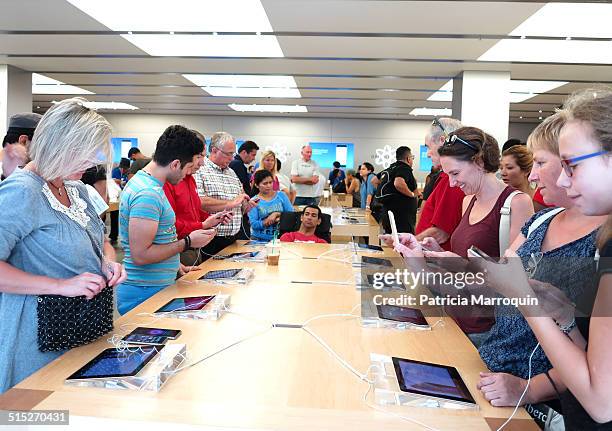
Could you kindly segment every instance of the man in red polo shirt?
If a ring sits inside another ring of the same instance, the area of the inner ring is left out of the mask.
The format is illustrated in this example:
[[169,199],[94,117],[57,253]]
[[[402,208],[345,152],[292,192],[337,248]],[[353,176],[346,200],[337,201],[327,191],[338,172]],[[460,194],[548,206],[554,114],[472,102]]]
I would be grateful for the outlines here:
[[[462,205],[464,194],[458,187],[450,188],[449,179],[447,173],[441,172],[437,179],[432,192],[422,208],[419,220],[415,230],[417,239],[421,241],[427,237],[432,237],[446,250],[450,249],[450,237],[462,218]],[[451,118],[435,118],[425,139],[425,144],[428,149],[427,156],[431,159],[434,166],[440,166],[440,158],[438,150],[444,143],[448,134],[463,126],[458,120]]]
[[[221,223],[228,223],[231,219],[231,213],[227,211],[222,211],[211,216],[206,212],[201,209],[200,199],[197,190],[196,183],[191,173],[196,172],[202,165],[206,156],[206,142],[204,136],[198,132],[194,131],[198,137],[203,142],[204,148],[203,152],[194,157],[194,164],[191,172],[187,173],[183,180],[174,185],[167,181],[163,187],[167,198],[175,213],[176,221],[175,223],[178,239],[182,239],[193,231],[201,229],[209,229],[214,227]],[[181,263],[186,266],[193,266],[198,265],[209,258],[210,256],[202,255],[198,249],[185,251],[180,254]]]

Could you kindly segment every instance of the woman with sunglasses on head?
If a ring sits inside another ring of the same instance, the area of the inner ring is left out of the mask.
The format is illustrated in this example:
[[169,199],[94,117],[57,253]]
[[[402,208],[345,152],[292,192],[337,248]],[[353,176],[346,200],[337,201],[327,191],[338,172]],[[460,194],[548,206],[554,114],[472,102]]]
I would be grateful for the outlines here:
[[[465,194],[462,207],[462,218],[450,238],[451,252],[445,252],[433,238],[426,238],[422,243],[433,252],[427,252],[433,257],[456,257],[467,258],[467,251],[472,246],[476,246],[490,256],[500,256],[500,235],[501,211],[507,200],[510,200],[510,220],[508,232],[503,232],[511,244],[519,233],[521,228],[533,213],[533,207],[530,196],[521,193],[511,196],[515,190],[501,182],[496,176],[500,161],[499,146],[495,139],[480,129],[473,127],[463,127],[450,134],[446,142],[439,150],[441,166],[444,172],[449,176],[450,186],[460,188]],[[493,307],[449,307],[449,310],[461,328],[470,338],[475,345],[479,346],[486,337],[494,322]],[[423,248],[413,235],[405,235],[396,247],[405,258],[424,258]],[[447,263],[454,266],[450,269],[460,272],[465,269],[456,266],[468,261],[457,259],[448,259]],[[453,294],[457,294],[456,288]]]
[[[561,396],[566,430],[612,430],[612,342],[612,244],[612,192],[612,91],[587,90],[571,97],[565,104],[561,112],[567,121],[559,136],[559,148],[563,169],[556,184],[566,189],[568,197],[583,214],[591,216],[608,216],[598,236],[599,257],[597,282],[598,286],[589,319],[575,319],[574,310],[569,301],[552,314],[550,305],[541,301],[539,305],[523,305],[518,308],[526,318],[557,374],[559,380],[567,389]],[[479,260],[474,262],[479,268],[488,272],[488,285],[507,297],[520,298],[536,294],[527,277],[516,269],[517,263],[510,251],[507,264],[494,264]]]

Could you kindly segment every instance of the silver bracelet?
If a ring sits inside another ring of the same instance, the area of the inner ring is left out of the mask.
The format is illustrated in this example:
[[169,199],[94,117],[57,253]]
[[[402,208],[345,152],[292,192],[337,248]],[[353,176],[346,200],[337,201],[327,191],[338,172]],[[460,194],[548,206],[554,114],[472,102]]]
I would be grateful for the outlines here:
[[573,318],[571,322],[569,324],[565,325],[560,325],[558,322],[557,324],[562,332],[567,335],[577,326],[575,317]]

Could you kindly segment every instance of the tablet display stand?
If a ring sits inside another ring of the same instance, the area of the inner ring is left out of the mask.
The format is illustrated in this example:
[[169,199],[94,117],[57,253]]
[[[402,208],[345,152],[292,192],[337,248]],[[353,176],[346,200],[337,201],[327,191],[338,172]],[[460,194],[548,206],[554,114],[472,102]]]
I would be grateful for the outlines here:
[[231,301],[231,295],[227,294],[216,294],[212,301],[207,304],[202,309],[196,310],[173,311],[163,312],[157,312],[153,313],[156,317],[160,317],[184,319],[209,320],[217,320],[221,318],[223,314],[225,314],[229,308]]
[[232,277],[215,279],[205,280],[198,279],[197,282],[200,283],[227,284],[234,285],[248,284],[254,277],[254,269],[250,268],[243,268],[239,273]]
[[[97,378],[73,380],[66,380],[65,384],[69,386],[132,390],[159,392],[163,386],[174,374],[177,369],[182,365],[186,358],[186,344],[167,344],[147,365],[134,376]],[[138,349],[138,346],[132,346],[128,349]]]
[[405,407],[415,407],[438,408],[457,410],[479,410],[478,404],[474,404],[434,397],[410,393],[401,391],[397,377],[391,357],[374,353],[370,353],[370,360],[374,383],[374,394],[375,402],[380,405],[391,405]]
[[356,288],[358,290],[367,290],[369,289],[377,291],[389,291],[406,292],[406,286],[403,284],[394,284],[391,288],[386,284],[380,287],[376,287],[370,284],[368,278],[367,280],[367,275],[376,273],[373,270],[370,274],[356,267],[354,267],[353,272],[355,280]]
[[384,319],[379,317],[374,316],[370,317],[361,317],[361,326],[369,328],[380,328],[400,330],[406,330],[429,331],[432,329],[431,326],[424,326],[418,325],[408,322],[402,322]]
[[385,251],[367,249],[365,248],[360,248],[357,243],[353,242],[349,242],[348,245],[349,249],[355,252],[356,253],[379,254],[383,254],[384,252]]
[[265,261],[265,252],[263,251],[259,251],[255,256],[251,257],[244,257],[238,256],[227,259],[225,260],[232,262],[257,262],[261,263]]

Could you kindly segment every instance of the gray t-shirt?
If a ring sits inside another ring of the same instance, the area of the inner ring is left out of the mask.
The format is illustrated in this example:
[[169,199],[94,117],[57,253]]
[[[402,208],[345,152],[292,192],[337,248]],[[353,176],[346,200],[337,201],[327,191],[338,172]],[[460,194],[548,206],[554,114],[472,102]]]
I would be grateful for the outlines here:
[[145,158],[134,160],[131,165],[129,169],[129,174],[134,175],[139,171],[145,167],[152,159],[150,158],[146,158],[145,156]]
[[[307,162],[302,159],[292,161],[291,174],[292,176],[297,175],[297,176],[310,178],[314,175],[318,175],[319,169],[318,164],[311,159],[311,160]],[[297,193],[296,197],[316,197],[316,185],[300,184],[295,183],[295,188]]]
[[[101,261],[99,256],[103,245],[103,224],[93,208],[84,185],[79,182],[66,182],[66,187],[78,204],[72,203],[74,213],[71,217],[52,207],[62,204],[49,197],[50,192],[45,181],[31,172],[19,169],[0,184],[0,260],[28,273],[59,279],[66,279],[87,272],[101,275]],[[0,380],[0,394],[60,355],[63,351],[41,352],[38,348],[37,296],[0,293]],[[67,337],[76,328],[66,328]],[[112,303],[110,311],[112,317]]]

